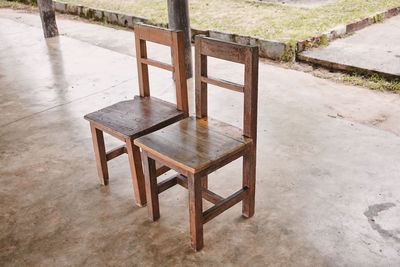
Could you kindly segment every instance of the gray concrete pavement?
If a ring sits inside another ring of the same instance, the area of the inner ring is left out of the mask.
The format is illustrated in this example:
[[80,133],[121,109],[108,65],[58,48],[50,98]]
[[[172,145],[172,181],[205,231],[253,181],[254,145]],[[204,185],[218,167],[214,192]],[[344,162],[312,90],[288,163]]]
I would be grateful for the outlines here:
[[325,66],[332,66],[335,68],[353,70],[369,70],[394,77],[400,77],[400,16],[395,16],[380,23],[369,26],[362,30],[356,32],[351,36],[341,39],[335,40],[327,46],[323,46],[300,53],[300,60],[321,64]]
[[[92,148],[89,126],[82,116],[89,112],[137,94],[136,60],[125,51],[134,45],[131,32],[119,31],[75,21],[58,19],[60,31],[67,35],[44,41],[39,24],[26,25],[33,15],[0,9],[0,181],[0,264],[6,266],[36,265],[47,266],[95,265],[102,266],[151,265],[218,266],[222,265],[255,266],[396,266],[400,264],[400,190],[398,186],[400,167],[398,156],[400,152],[400,99],[398,95],[372,91],[316,78],[308,74],[260,63],[258,164],[257,175],[256,216],[250,219],[242,219],[240,204],[205,225],[205,248],[196,254],[189,248],[187,191],[177,187],[163,193],[160,198],[161,219],[155,223],[148,221],[146,208],[135,207],[127,157],[121,157],[109,162],[110,186],[99,186]],[[243,95],[210,86],[210,115],[235,125],[240,126]],[[236,161],[210,176],[210,189],[226,196],[240,187],[240,161]],[[152,93],[166,100],[175,101],[170,73],[151,68]],[[242,67],[227,65],[225,61],[211,60],[209,70],[220,77],[240,82]],[[96,34],[96,45],[89,40],[81,41],[89,26]],[[151,46],[156,54],[170,55],[163,47]],[[106,137],[107,146],[117,145],[117,140]],[[193,88],[189,95],[192,112],[194,107]],[[116,41],[120,48],[107,49]],[[17,22],[12,16],[21,18]]]

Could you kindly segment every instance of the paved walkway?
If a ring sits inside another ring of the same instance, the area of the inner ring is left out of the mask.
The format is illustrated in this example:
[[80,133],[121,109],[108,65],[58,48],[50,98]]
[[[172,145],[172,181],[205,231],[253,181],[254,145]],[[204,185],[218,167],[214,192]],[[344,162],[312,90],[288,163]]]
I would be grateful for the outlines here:
[[302,60],[342,69],[355,70],[369,70],[387,75],[393,77],[400,77],[400,16],[396,16],[383,22],[369,26],[364,29],[357,32],[352,36],[336,40],[326,46],[313,49],[300,53],[300,59]]
[[[205,225],[205,248],[199,253],[192,252],[189,242],[187,191],[177,187],[161,194],[161,218],[156,224],[148,221],[146,208],[135,207],[127,157],[121,157],[109,162],[110,186],[99,186],[92,148],[89,126],[82,115],[137,94],[136,60],[129,52],[133,47],[133,33],[59,18],[58,25],[63,36],[44,41],[38,15],[0,9],[0,181],[0,264],[6,266],[36,265],[51,266],[203,265],[274,266],[396,266],[400,264],[400,190],[398,185],[400,170],[400,96],[373,91],[316,78],[308,74],[260,63],[258,155],[256,213],[254,219],[241,219],[241,206],[237,205]],[[211,116],[241,127],[242,95],[210,86],[209,95]],[[210,176],[210,188],[226,196],[240,187],[241,161],[236,161]],[[151,69],[151,92],[165,100],[174,101],[170,72]],[[209,69],[222,78],[241,79],[242,67],[211,59]],[[155,45],[150,48],[158,54],[170,55],[165,49]],[[194,107],[193,89],[189,91],[192,112]],[[118,144],[117,140],[106,137],[109,146]]]

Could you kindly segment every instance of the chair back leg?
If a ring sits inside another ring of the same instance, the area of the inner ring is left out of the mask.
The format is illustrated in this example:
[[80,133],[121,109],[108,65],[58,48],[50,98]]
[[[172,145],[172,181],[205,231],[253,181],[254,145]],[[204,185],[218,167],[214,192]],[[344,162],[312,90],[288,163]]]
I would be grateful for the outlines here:
[[243,157],[243,188],[247,187],[249,191],[247,197],[243,199],[242,204],[242,212],[243,216],[249,218],[253,216],[255,211],[255,194],[256,172],[256,149],[253,145],[249,150]]

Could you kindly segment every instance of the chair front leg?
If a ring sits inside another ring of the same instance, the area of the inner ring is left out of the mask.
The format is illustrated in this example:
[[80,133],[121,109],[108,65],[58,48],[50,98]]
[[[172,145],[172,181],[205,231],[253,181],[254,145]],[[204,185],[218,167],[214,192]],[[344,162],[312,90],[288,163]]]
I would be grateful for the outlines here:
[[104,185],[108,185],[109,183],[109,178],[105,147],[104,140],[103,132],[95,127],[93,123],[90,123],[93,144],[97,167],[99,179],[100,179],[100,183]]
[[243,187],[248,187],[249,189],[248,195],[242,202],[242,212],[243,216],[250,218],[254,215],[255,209],[255,195],[256,173],[256,148],[252,147],[243,157]]
[[144,150],[142,153],[144,168],[145,183],[147,199],[148,215],[151,220],[154,221],[158,220],[160,217],[159,205],[158,192],[157,182],[156,169],[156,165],[155,161],[151,158],[150,159],[148,155]]
[[132,180],[134,191],[137,206],[144,206],[146,203],[145,185],[142,165],[140,151],[139,147],[133,144],[133,140],[129,138],[126,141],[126,146],[130,165]]
[[196,177],[193,175],[189,175],[188,178],[189,204],[190,226],[191,242],[191,246],[195,251],[199,250],[203,248],[203,223],[202,200],[202,189],[203,185],[201,177]]

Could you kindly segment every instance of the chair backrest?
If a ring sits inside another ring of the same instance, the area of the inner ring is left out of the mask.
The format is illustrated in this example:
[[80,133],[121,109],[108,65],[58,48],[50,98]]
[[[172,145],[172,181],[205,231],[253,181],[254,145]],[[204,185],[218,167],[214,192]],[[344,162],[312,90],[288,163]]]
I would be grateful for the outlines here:
[[[161,68],[175,73],[176,98],[177,102],[177,109],[184,111],[187,116],[188,114],[188,104],[187,87],[184,48],[183,32],[138,23],[134,25],[136,52],[138,70],[139,80],[140,96],[145,97],[150,96],[150,89],[149,80],[148,65]],[[146,41],[149,41],[171,47],[173,65],[168,64],[147,58],[147,50]]]
[[[195,76],[196,106],[196,114],[197,118],[202,118],[207,117],[208,113],[207,108],[208,104],[207,95],[207,84],[210,84],[244,93],[243,135],[252,138],[256,142],[257,130],[257,109],[258,87],[258,46],[243,45],[214,39],[203,36],[196,36],[195,41]],[[208,56],[238,63],[244,64],[244,85],[231,82],[209,76],[207,72],[207,58]]]

